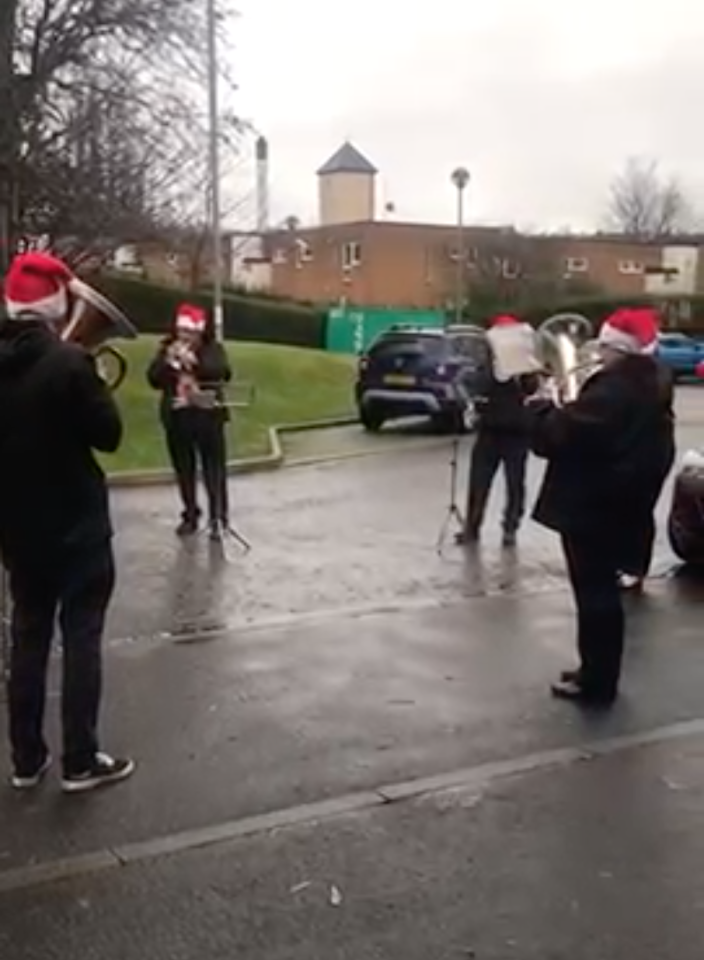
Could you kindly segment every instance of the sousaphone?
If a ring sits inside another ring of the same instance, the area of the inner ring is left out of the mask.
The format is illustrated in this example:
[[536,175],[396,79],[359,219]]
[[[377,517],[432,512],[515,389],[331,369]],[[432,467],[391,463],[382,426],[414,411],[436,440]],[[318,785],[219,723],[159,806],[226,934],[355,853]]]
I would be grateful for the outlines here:
[[72,299],[72,308],[69,318],[60,333],[61,339],[79,344],[95,357],[101,375],[111,390],[116,390],[123,383],[128,371],[127,361],[123,354],[108,342],[115,339],[136,340],[138,331],[124,313],[105,296],[80,279],[74,277],[67,286]]

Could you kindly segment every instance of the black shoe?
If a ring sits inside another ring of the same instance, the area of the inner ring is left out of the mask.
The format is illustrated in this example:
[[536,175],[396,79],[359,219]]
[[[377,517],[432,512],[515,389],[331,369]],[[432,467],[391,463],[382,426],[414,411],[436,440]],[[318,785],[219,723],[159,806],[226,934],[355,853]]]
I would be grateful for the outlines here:
[[472,526],[470,527],[466,527],[455,535],[455,543],[458,545],[466,545],[477,544],[480,539],[480,530],[476,527]]
[[44,779],[50,768],[52,761],[51,756],[47,754],[43,762],[37,767],[31,770],[27,769],[16,768],[13,773],[10,780],[12,788],[18,791],[25,791],[33,789],[39,786]]
[[183,519],[176,529],[177,536],[184,537],[193,535],[197,532],[198,526],[197,520],[187,519]]
[[79,793],[91,791],[101,787],[115,784],[124,781],[134,773],[136,765],[131,759],[115,759],[103,753],[98,753],[90,769],[77,773],[66,773],[63,778],[63,791],[67,793]]
[[517,539],[517,535],[515,531],[504,531],[502,542],[502,546],[505,548],[512,548],[516,546]]
[[226,526],[216,521],[211,521],[209,525],[209,539],[214,542],[220,542],[223,538],[223,532],[226,528]]
[[617,697],[616,692],[598,691],[586,688],[577,680],[561,680],[551,685],[552,695],[558,699],[569,701],[586,706],[602,707],[606,708],[612,706]]

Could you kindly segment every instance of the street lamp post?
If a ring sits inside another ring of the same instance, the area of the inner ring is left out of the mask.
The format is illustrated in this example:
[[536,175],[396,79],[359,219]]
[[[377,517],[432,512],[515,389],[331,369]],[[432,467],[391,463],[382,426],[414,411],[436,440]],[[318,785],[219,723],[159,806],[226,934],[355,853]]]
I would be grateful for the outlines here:
[[221,224],[220,171],[219,144],[218,92],[217,33],[216,0],[207,0],[208,73],[209,91],[209,191],[212,237],[214,326],[217,339],[223,340],[223,297],[222,264],[223,252]]
[[456,274],[455,307],[455,320],[458,324],[462,322],[463,306],[465,293],[464,288],[465,274],[464,267],[465,261],[464,238],[464,192],[470,180],[469,171],[463,167],[458,167],[452,172],[451,180],[457,191],[457,251]]

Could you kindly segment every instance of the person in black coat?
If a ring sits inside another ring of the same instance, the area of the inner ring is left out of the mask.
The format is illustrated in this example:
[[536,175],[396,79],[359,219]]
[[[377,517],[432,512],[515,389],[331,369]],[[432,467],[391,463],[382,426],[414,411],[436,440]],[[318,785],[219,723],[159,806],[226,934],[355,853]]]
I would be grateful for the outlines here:
[[[479,397],[477,434],[472,452],[464,530],[457,536],[457,543],[469,544],[478,542],[492,485],[499,467],[503,465],[506,481],[506,499],[503,520],[503,546],[512,547],[525,510],[526,470],[529,451],[529,420],[524,401],[538,389],[539,381],[536,375],[529,374],[510,378],[504,381],[497,379],[491,358],[480,379],[474,383],[474,391]],[[491,322],[492,329],[512,331],[521,322],[511,315],[499,315]]]
[[177,528],[178,535],[187,536],[197,531],[201,514],[197,496],[197,468],[200,460],[208,503],[210,535],[217,540],[228,526],[227,454],[225,430],[229,417],[224,402],[224,386],[231,378],[231,370],[225,349],[215,338],[204,311],[198,307],[185,304],[178,309],[174,333],[163,340],[147,372],[148,381],[153,388],[162,392],[160,413],[171,461],[176,475],[183,507],[181,522]]
[[586,703],[611,704],[618,694],[626,624],[617,575],[642,551],[645,530],[650,530],[654,506],[675,456],[671,393],[652,354],[657,341],[657,318],[653,310],[643,308],[619,310],[604,323],[599,336],[603,367],[585,382],[576,401],[559,408],[544,400],[532,403],[532,451],[549,462],[533,514],[536,521],[560,533],[577,609],[577,640],[580,662],[578,669],[565,671],[552,689],[555,696]]
[[63,790],[81,792],[125,779],[135,770],[132,760],[111,758],[100,750],[98,732],[102,661],[101,645],[105,619],[115,582],[111,519],[105,476],[92,451],[116,452],[122,438],[122,421],[112,395],[98,373],[93,357],[77,345],[62,342],[56,329],[67,321],[70,311],[72,273],[64,263],[42,252],[16,256],[6,277],[4,289],[6,316],[0,323],[0,556],[7,571],[12,600],[9,711],[13,767],[12,786],[22,791],[39,785],[51,762],[43,730],[48,665],[57,614],[63,642]]

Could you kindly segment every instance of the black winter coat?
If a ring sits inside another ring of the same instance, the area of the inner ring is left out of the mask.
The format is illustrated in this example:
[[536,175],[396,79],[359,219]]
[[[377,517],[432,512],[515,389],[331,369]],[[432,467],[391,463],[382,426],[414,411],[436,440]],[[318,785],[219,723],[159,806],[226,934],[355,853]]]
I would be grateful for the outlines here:
[[98,373],[92,356],[78,346],[61,342],[43,321],[0,321],[0,551],[7,566],[20,564],[47,565],[63,562],[67,550],[80,549],[112,537],[107,488],[103,471],[92,451],[115,452],[122,439],[122,421],[113,396]]
[[[174,341],[174,337],[167,337],[162,342],[158,352],[152,361],[147,371],[148,382],[154,389],[162,392],[160,407],[162,421],[167,425],[175,414],[200,415],[212,416],[213,411],[188,409],[175,411],[174,404],[179,374],[167,363],[166,355],[168,348]],[[210,387],[216,386],[217,400],[224,401],[223,385],[231,380],[232,372],[225,348],[216,340],[207,340],[202,344],[197,352],[198,365],[194,372],[198,384]],[[225,420],[229,418],[226,408],[221,408],[216,413]]]
[[560,408],[546,402],[533,406],[531,446],[535,454],[549,461],[533,515],[539,523],[563,533],[591,532],[597,534],[611,530],[626,540],[646,522],[656,503],[675,456],[672,378],[667,371],[650,356],[626,356],[595,374],[584,384],[577,401]]

